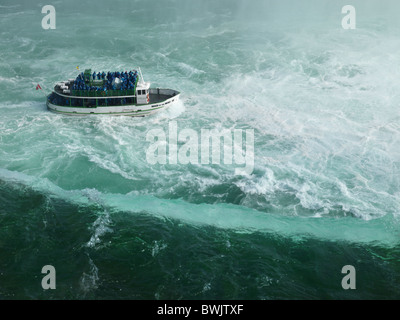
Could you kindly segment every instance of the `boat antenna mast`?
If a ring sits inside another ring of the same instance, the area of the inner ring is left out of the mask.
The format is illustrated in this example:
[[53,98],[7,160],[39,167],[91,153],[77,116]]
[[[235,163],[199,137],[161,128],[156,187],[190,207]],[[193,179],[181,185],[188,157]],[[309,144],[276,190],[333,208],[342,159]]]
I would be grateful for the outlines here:
[[141,82],[144,83],[144,80],[141,70],[140,66],[139,69],[138,67],[141,79]]

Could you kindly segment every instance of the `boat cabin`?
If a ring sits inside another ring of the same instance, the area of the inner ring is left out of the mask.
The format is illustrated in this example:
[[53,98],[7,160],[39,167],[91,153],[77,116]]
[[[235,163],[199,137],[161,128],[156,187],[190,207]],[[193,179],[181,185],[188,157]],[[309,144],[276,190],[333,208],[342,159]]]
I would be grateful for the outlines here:
[[150,93],[149,91],[150,87],[150,83],[148,82],[139,82],[137,83],[136,92],[137,104],[148,104],[150,100]]

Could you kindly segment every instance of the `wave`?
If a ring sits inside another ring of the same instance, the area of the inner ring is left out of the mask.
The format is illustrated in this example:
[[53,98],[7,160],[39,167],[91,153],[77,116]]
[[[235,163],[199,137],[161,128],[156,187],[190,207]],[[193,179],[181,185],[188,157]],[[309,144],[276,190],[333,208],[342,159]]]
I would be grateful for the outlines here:
[[[147,214],[161,219],[174,220],[200,227],[205,225],[242,233],[262,232],[291,238],[297,240],[309,238],[315,238],[330,241],[346,241],[354,243],[365,243],[373,245],[396,246],[399,242],[400,221],[394,217],[389,215],[368,221],[351,217],[314,217],[286,216],[273,213],[268,213],[237,205],[223,203],[219,204],[197,204],[189,203],[180,199],[161,199],[151,195],[141,195],[136,193],[120,194],[103,193],[91,190],[74,190],[68,191],[59,187],[47,179],[36,178],[19,172],[0,169],[0,179],[12,183],[25,185],[41,193],[81,205],[90,205],[94,202],[100,203],[103,208],[107,208],[112,215],[122,211],[133,213],[132,220],[135,214]],[[109,231],[106,223],[109,218],[106,214],[97,224],[99,228],[94,234],[94,238],[89,241],[88,245],[93,246],[99,242],[95,237]]]

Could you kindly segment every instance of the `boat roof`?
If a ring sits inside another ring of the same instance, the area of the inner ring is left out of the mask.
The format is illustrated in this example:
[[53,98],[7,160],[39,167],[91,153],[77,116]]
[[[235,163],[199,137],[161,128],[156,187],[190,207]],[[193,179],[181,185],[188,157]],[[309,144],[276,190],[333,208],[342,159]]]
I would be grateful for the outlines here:
[[139,81],[137,84],[137,89],[149,89],[150,87],[150,82],[145,82]]

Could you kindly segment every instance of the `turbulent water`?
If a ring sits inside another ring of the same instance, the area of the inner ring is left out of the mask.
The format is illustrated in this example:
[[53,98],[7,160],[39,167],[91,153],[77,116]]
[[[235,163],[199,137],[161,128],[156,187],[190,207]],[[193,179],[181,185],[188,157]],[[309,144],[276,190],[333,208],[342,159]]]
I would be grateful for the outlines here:
[[[126,1],[55,1],[56,29],[42,29],[42,3],[0,0],[0,299],[399,299],[400,294],[400,27],[395,13],[400,7],[396,1],[352,1],[357,17],[356,30],[344,30],[341,26],[343,1],[150,0]],[[51,113],[45,107],[45,97],[54,83],[78,76],[77,66],[98,71],[141,69],[145,80],[153,85],[182,91],[181,103],[150,117],[142,118],[96,116],[72,117]],[[150,130],[158,128],[167,134],[172,121],[179,129],[191,129],[200,134],[202,129],[254,130],[254,170],[248,175],[235,175],[236,164],[150,164],[146,156],[150,143],[146,138]],[[56,290],[44,290],[41,285],[44,265],[53,265],[56,271]],[[342,267],[353,265],[356,272],[356,289],[344,290]],[[34,90],[39,83],[43,90]]]

